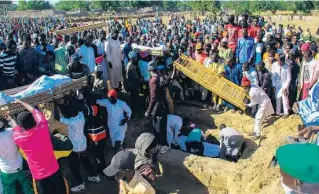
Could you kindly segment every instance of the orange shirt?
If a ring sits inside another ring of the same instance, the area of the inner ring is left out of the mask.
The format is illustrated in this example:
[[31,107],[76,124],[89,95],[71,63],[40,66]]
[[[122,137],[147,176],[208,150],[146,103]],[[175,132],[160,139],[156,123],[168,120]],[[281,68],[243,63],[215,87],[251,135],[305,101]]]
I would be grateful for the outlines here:
[[[264,62],[268,60],[269,54],[270,53],[266,52],[263,54],[263,60]],[[275,59],[278,60],[279,60],[279,54],[277,53],[275,53]]]
[[196,51],[195,56],[195,60],[200,63],[203,64],[204,59],[207,57],[207,54],[202,52],[201,54],[198,54]]

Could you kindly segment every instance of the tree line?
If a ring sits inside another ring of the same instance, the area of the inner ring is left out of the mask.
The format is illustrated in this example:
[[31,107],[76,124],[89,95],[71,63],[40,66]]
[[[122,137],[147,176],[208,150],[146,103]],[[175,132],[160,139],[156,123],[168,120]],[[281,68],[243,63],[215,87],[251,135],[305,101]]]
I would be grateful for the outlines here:
[[60,1],[53,5],[48,1],[44,0],[30,1],[23,0],[19,0],[17,10],[38,10],[49,9],[53,8],[58,10],[69,11],[76,10],[80,9],[89,11],[94,9],[107,11],[114,10],[125,7],[138,8],[148,7],[153,6],[158,6],[167,11],[202,11],[200,12],[208,11],[214,13],[221,11],[227,11],[231,10],[237,14],[246,13],[252,13],[257,14],[264,11],[271,11],[274,15],[277,10],[283,11],[302,12],[306,14],[319,7],[319,1],[254,1],[250,0],[246,1],[209,1],[205,0],[189,1],[178,0],[174,1],[139,1],[135,0],[127,1],[98,1],[88,0]]

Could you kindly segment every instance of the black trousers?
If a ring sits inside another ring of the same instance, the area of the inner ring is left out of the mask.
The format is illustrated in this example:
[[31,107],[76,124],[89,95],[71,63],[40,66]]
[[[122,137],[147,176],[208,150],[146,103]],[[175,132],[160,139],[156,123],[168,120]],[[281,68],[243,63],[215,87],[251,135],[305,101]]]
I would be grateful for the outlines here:
[[136,115],[138,113],[140,105],[139,91],[137,90],[129,90],[130,96],[130,102],[133,114],[133,115],[135,114]]
[[159,132],[155,130],[154,133],[155,133],[155,137],[159,145],[166,146],[168,145],[167,138],[167,114],[164,112],[159,108],[157,108],[153,119],[157,119],[156,122],[159,122],[160,126],[159,125],[160,130]]
[[46,178],[41,180],[35,180],[35,190],[36,190],[38,194],[66,194],[68,193],[68,189],[65,182],[61,172],[59,169],[58,171],[49,177]]
[[196,154],[202,156],[203,156],[204,150],[204,146],[202,142],[185,142],[186,147],[187,151],[187,152],[191,153],[191,149],[192,149],[196,150]]
[[104,174],[102,173],[106,166],[106,161],[104,157],[104,153],[106,146],[106,139],[103,139],[96,143],[97,142],[91,142],[91,144],[88,148],[87,150],[88,158],[93,167],[95,172],[99,174]]
[[73,152],[69,155],[69,159],[68,161],[70,170],[76,181],[75,185],[78,185],[83,183],[84,182],[82,179],[80,171],[80,163],[88,170],[89,176],[96,176],[97,174],[97,173],[94,168],[90,161],[88,156],[86,152],[85,151],[83,152],[78,152],[80,153],[74,152]]

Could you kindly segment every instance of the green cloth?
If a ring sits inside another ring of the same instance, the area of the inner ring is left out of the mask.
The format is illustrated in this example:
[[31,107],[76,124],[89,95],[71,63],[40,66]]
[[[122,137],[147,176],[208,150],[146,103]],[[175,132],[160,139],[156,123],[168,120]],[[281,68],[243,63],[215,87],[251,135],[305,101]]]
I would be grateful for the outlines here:
[[288,144],[282,146],[278,148],[276,154],[277,160],[281,170],[292,177],[306,183],[319,183],[319,146],[312,144]]
[[197,129],[193,129],[189,134],[187,138],[186,142],[201,142],[202,137],[202,133],[201,129],[195,128]]
[[226,48],[220,48],[219,51],[218,56],[219,54],[219,57],[225,61],[226,60],[229,58],[232,58],[233,57],[233,53],[231,49],[230,48],[224,49]]
[[61,48],[55,49],[55,69],[56,73],[63,74],[61,75],[66,74],[67,60],[66,62],[65,54],[66,50],[65,47],[59,47]]
[[1,179],[3,186],[3,190],[4,194],[15,194],[17,193],[16,188],[16,182],[19,182],[20,185],[24,194],[34,194],[34,192],[31,184],[31,180],[28,180],[24,174],[25,173],[21,170],[19,170],[15,173],[6,173],[0,172]]

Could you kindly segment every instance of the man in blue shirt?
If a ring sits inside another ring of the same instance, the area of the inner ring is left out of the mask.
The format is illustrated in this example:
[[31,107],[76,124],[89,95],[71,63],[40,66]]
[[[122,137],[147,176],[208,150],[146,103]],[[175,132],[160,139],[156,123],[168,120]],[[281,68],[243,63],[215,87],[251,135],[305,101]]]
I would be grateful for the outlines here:
[[53,53],[55,49],[54,48],[52,45],[48,44],[47,43],[45,34],[41,34],[39,38],[40,46],[39,44],[36,48],[36,51],[44,56],[45,56],[47,51],[52,51]]
[[248,33],[247,28],[244,28],[243,31],[243,37],[238,40],[236,50],[236,62],[242,64],[246,62],[247,62],[250,64],[252,64],[255,53],[255,49],[254,40],[253,38],[248,36]]
[[260,63],[263,59],[263,55],[265,51],[265,44],[262,40],[262,34],[259,34],[257,37],[257,42],[255,44],[255,51],[254,66],[255,66]]
[[[226,59],[225,70],[225,78],[236,84],[236,85],[240,85],[241,84],[241,80],[243,75],[242,69],[242,65],[235,62],[233,58],[228,58]],[[228,102],[225,101],[224,103],[226,106],[225,112],[226,110],[232,109],[233,114],[236,110],[235,109],[236,107]]]

